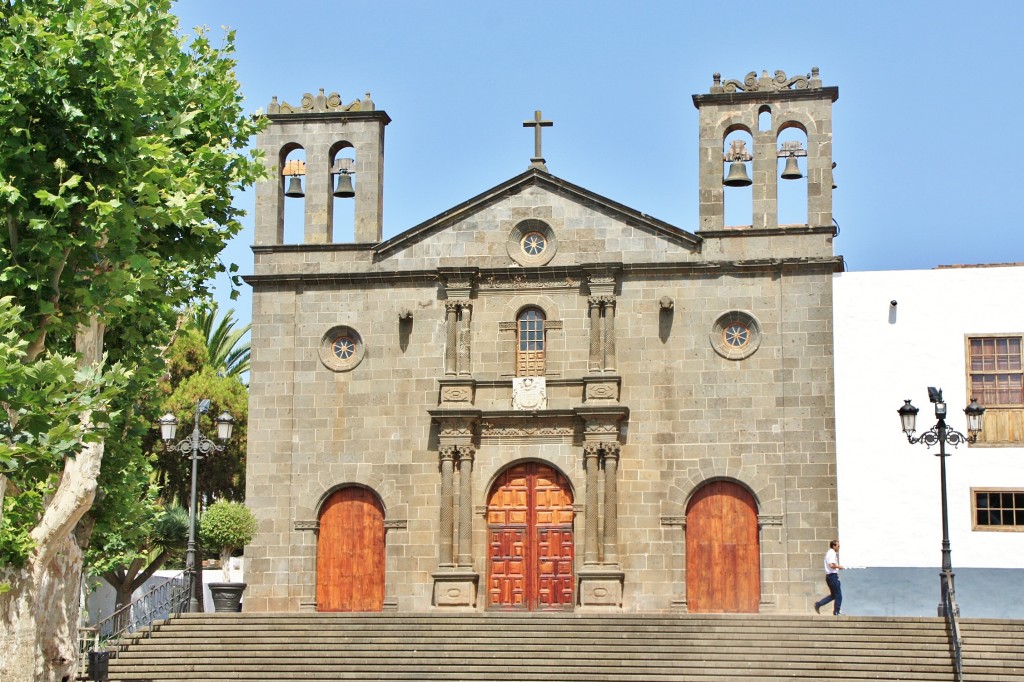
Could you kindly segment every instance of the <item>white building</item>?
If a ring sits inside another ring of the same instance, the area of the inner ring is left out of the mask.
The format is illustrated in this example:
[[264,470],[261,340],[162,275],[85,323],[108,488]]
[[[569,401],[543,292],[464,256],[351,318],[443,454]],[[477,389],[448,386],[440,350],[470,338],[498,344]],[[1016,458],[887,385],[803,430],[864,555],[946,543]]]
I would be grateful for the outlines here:
[[844,613],[886,615],[934,615],[939,599],[939,568],[941,560],[941,494],[938,446],[910,445],[901,430],[897,411],[908,398],[919,408],[917,436],[937,423],[926,387],[940,387],[948,406],[947,425],[966,434],[964,408],[974,396],[986,409],[984,431],[978,443],[947,449],[948,521],[957,594],[962,616],[1024,618],[1024,405],[1021,350],[1024,325],[1024,264],[948,267],[921,271],[847,272],[834,276],[835,365],[838,499],[843,564],[864,567],[843,572]]

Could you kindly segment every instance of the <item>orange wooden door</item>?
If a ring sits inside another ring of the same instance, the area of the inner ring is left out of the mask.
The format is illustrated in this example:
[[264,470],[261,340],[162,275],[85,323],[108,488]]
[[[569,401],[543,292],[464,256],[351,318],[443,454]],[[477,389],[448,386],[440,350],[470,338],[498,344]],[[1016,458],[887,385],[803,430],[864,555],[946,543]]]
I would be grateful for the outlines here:
[[317,611],[334,611],[361,612],[382,610],[384,597],[385,556],[384,545],[384,510],[374,493],[367,489],[353,486],[340,489],[331,495],[321,509],[319,520],[319,533],[317,553]]
[[488,502],[488,608],[532,610],[543,609],[572,609],[574,602],[574,583],[573,572],[574,556],[572,494],[564,477],[549,466],[538,463],[524,463],[510,468],[501,474],[491,490]]
[[688,611],[696,613],[758,613],[760,597],[760,557],[756,502],[750,493],[737,484],[726,482],[714,482],[706,485],[696,492],[688,505],[686,517],[686,595]]

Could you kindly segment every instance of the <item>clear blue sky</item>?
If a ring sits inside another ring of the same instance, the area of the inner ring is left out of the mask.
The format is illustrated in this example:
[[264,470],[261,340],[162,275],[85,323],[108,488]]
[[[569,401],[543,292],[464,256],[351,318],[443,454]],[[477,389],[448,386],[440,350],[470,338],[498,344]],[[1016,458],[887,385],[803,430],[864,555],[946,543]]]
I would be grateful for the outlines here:
[[[532,131],[521,127],[537,108],[556,125],[544,131],[544,153],[550,173],[689,231],[697,228],[697,113],[690,95],[709,92],[713,72],[741,80],[747,72],[780,69],[792,77],[819,66],[823,83],[840,87],[834,109],[835,217],[842,229],[834,248],[851,270],[922,269],[942,264],[1024,261],[1024,224],[1019,211],[1024,90],[1020,82],[1024,3],[1012,1],[862,2],[623,2],[564,0],[389,2],[179,0],[175,6],[183,28],[206,24],[216,37],[225,25],[237,31],[237,73],[250,111],[264,110],[272,95],[296,104],[304,92],[338,91],[346,103],[370,91],[375,104],[391,116],[385,149],[384,237],[395,235],[525,170],[533,151]],[[252,192],[237,197],[238,205],[249,211],[246,228],[224,255],[245,273],[252,272]],[[250,319],[248,287],[235,305],[242,320]]]

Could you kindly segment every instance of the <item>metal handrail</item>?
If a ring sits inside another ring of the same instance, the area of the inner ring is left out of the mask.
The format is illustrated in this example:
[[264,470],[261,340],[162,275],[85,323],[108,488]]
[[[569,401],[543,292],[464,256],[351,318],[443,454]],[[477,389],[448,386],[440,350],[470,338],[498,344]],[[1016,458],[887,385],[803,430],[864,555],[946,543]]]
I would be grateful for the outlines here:
[[90,650],[96,651],[105,650],[111,652],[111,656],[116,657],[117,653],[123,646],[122,641],[127,635],[138,633],[142,636],[148,636],[152,630],[142,630],[150,627],[155,621],[169,618],[188,611],[189,601],[191,593],[191,575],[185,570],[155,586],[137,599],[113,612],[110,616],[101,620],[94,626],[79,628],[79,641],[80,665],[84,666]]
[[951,573],[945,571],[941,576],[944,583],[944,608],[946,616],[947,630],[953,654],[957,682],[963,682],[962,636],[959,625],[959,611],[954,592],[953,577]]

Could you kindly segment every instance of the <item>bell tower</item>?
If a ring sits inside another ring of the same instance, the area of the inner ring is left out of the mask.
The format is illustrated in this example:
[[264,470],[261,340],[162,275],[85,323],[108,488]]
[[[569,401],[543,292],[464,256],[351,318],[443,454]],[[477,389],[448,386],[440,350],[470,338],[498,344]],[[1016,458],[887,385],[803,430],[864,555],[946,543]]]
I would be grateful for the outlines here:
[[[379,243],[382,238],[384,128],[391,120],[385,112],[376,110],[368,92],[363,99],[344,104],[338,92],[326,95],[322,88],[317,95],[305,94],[297,107],[273,97],[266,114],[271,123],[257,136],[257,145],[265,154],[269,177],[256,185],[255,246],[283,245],[285,202],[294,199],[303,199],[303,244],[329,244],[335,241],[333,227],[336,198],[345,201],[354,200],[354,243]],[[289,159],[295,152],[304,153],[304,159]]]
[[[816,66],[809,75],[789,78],[780,70],[772,77],[766,71],[759,77],[752,71],[742,80],[722,80],[719,73],[714,74],[710,94],[692,96],[699,113],[699,230],[718,231],[725,227],[725,194],[730,188],[750,186],[752,190],[752,224],[746,227],[757,229],[794,228],[832,228],[833,161],[832,156],[832,103],[838,99],[838,87],[823,87]],[[779,181],[801,180],[804,176],[799,167],[800,158],[806,162],[806,224],[780,226],[779,221]],[[780,135],[791,129],[803,131],[802,141],[781,141]],[[744,139],[727,144],[726,138],[737,131],[752,142],[752,148],[747,148]],[[752,163],[753,176],[747,175],[747,167]],[[779,160],[786,162],[780,173]]]

